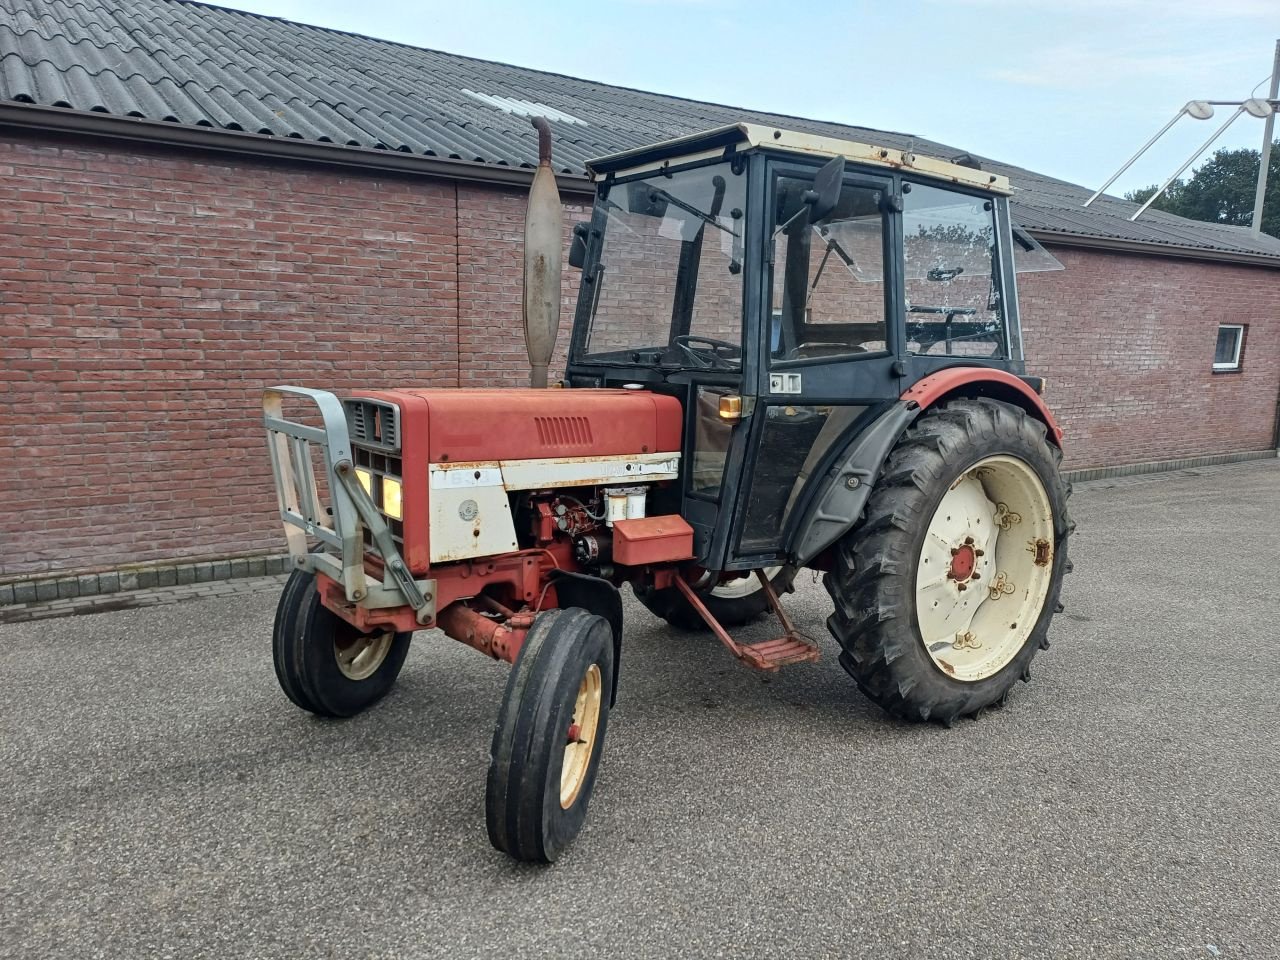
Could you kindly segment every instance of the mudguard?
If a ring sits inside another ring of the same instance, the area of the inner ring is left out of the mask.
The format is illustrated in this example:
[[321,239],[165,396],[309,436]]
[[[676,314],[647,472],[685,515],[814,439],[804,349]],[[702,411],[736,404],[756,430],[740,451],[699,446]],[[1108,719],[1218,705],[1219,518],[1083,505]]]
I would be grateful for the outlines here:
[[614,663],[610,708],[616,703],[621,653],[623,618],[623,608],[620,593],[614,585],[600,578],[591,575],[556,569],[551,572],[549,578],[555,587],[560,608],[579,607],[608,621],[613,633]]
[[797,566],[803,566],[836,541],[857,522],[886,458],[902,434],[921,411],[914,401],[900,401],[882,414],[856,437],[846,452],[817,482],[818,495],[808,504],[797,527],[789,550]]
[[858,521],[886,457],[909,425],[925,410],[956,396],[986,396],[1017,405],[1045,424],[1049,441],[1062,446],[1063,432],[1038,394],[1023,378],[998,369],[974,367],[948,368],[924,378],[903,394],[898,403],[879,416],[875,422],[855,438],[847,451],[816,483],[817,495],[810,501],[792,535],[789,550],[795,564],[802,567],[845,534]]

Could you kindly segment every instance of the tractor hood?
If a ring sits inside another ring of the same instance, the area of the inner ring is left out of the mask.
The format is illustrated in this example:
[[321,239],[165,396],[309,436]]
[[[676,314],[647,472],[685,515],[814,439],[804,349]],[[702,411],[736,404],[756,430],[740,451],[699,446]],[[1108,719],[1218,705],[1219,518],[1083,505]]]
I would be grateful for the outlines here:
[[434,464],[557,458],[610,457],[679,452],[683,411],[677,399],[640,390],[614,389],[468,389],[446,388],[364,392],[357,395],[392,403],[400,409],[403,433],[416,439],[418,446],[426,439],[426,459]]

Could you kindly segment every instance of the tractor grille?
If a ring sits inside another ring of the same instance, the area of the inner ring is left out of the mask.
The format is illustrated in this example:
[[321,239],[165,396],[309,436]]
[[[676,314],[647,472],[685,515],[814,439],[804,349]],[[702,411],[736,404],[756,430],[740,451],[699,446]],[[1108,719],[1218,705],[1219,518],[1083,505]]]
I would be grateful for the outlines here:
[[592,438],[589,418],[579,416],[541,416],[534,418],[540,442],[545,445],[554,446],[591,446]]
[[354,444],[360,444],[379,450],[399,450],[399,410],[395,405],[364,399],[344,400],[350,436]]
[[[401,458],[381,451],[353,445],[353,456],[356,467],[367,470],[377,478],[373,485],[372,498],[381,513],[383,508],[381,478],[389,476],[403,482],[403,470]],[[404,552],[404,522],[382,514],[389,528],[398,550]],[[379,555],[376,545],[369,530],[366,527],[363,531],[363,540],[366,551]]]

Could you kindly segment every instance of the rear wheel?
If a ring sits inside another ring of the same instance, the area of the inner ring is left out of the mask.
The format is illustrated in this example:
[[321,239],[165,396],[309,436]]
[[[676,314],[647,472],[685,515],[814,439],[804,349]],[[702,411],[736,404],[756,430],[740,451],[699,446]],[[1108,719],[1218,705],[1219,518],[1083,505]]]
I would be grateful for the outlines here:
[[1004,701],[1016,679],[1029,679],[1031,658],[1045,646],[1067,564],[1067,541],[1073,526],[1065,509],[1069,490],[1059,474],[1060,451],[1047,440],[1044,426],[1017,407],[990,399],[962,399],[927,412],[893,449],[868,502],[865,522],[838,545],[835,569],[824,579],[837,607],[827,623],[843,649],[840,661],[868,696],[894,715],[913,720],[950,721]]
[[287,582],[278,605],[273,636],[273,650],[276,675],[282,689],[295,705],[323,717],[351,717],[382,699],[395,683],[408,652],[412,635],[388,630],[363,633],[323,606],[312,574],[296,570]]
[[[719,583],[713,588],[700,592],[701,598],[714,617],[725,627],[739,626],[755,620],[770,608],[755,571],[746,571]],[[650,612],[678,628],[694,631],[704,631],[709,629],[703,619],[678,589],[673,587],[657,590],[645,587],[634,587],[635,595]],[[793,567],[774,566],[764,569],[776,592],[781,594],[790,590],[796,572]]]
[[494,847],[521,861],[554,862],[582,828],[596,779],[607,726],[614,667],[612,630],[607,621],[580,608],[569,608],[541,613],[528,633],[510,675],[494,735],[486,790],[486,816],[488,835]]

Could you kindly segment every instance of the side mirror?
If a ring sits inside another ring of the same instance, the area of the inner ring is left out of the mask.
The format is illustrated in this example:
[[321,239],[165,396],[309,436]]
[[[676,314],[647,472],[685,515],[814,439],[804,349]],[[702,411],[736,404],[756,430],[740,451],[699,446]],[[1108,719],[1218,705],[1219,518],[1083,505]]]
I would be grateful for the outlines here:
[[834,158],[821,168],[814,178],[814,189],[805,192],[802,199],[810,206],[809,223],[816,223],[828,217],[836,208],[839,201],[846,161],[842,155]]
[[587,252],[587,238],[590,225],[586,222],[579,222],[573,226],[572,237],[568,255],[568,261],[570,266],[577,269],[582,269],[585,264]]

